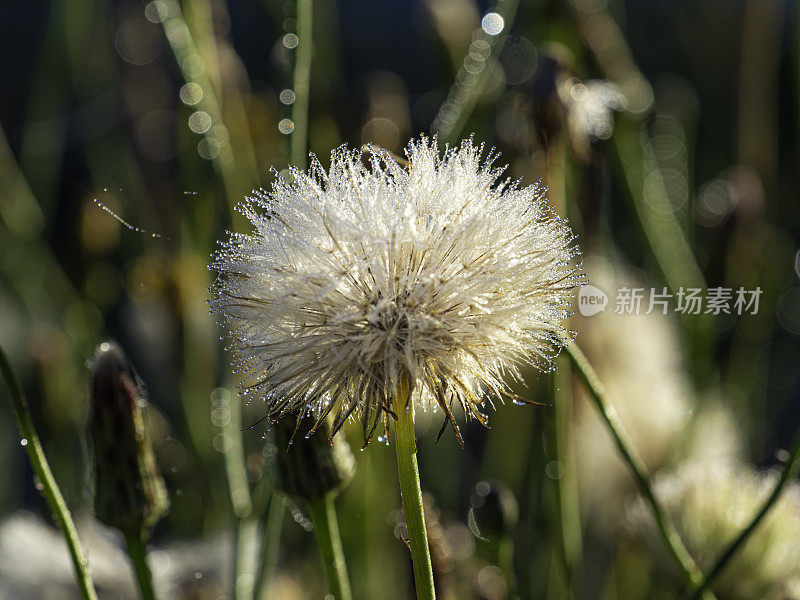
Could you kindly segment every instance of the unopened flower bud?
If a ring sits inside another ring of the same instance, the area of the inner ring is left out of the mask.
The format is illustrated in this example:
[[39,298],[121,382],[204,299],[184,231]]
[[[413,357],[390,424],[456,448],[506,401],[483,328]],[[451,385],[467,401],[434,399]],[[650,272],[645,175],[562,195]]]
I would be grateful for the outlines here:
[[302,422],[298,428],[295,416],[288,416],[278,421],[274,426],[274,442],[276,446],[276,486],[286,493],[309,500],[320,498],[329,493],[338,491],[349,483],[355,472],[355,462],[348,443],[341,435],[330,439],[330,428],[327,422],[323,421],[313,434],[309,435],[313,422]]
[[144,536],[168,510],[169,503],[164,482],[159,471],[145,424],[146,400],[138,383],[137,376],[121,348],[115,342],[104,342],[98,346],[90,366],[91,380],[91,406],[90,431],[93,443],[95,480],[95,514],[101,522],[126,532],[141,532]]

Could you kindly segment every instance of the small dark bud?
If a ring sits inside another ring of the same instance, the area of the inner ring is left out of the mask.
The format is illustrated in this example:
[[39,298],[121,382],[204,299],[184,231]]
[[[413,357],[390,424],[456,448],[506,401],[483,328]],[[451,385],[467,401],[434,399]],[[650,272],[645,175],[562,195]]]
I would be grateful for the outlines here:
[[95,480],[95,514],[101,522],[126,532],[138,532],[146,536],[157,521],[165,515],[169,507],[165,485],[157,466],[153,450],[145,424],[146,401],[133,368],[121,348],[115,342],[106,342],[99,345],[90,365],[91,383],[91,414],[89,426],[93,444]]
[[517,523],[519,511],[517,502],[512,491],[503,484],[495,483],[491,484],[485,481],[481,481],[476,486],[475,491],[472,496],[472,506],[469,513],[469,526],[476,537],[493,540],[506,536],[512,532]]
[[296,417],[290,415],[280,420],[273,426],[275,447],[276,487],[288,494],[310,500],[318,499],[331,492],[337,492],[348,484],[355,474],[355,462],[349,445],[343,436],[336,436],[330,441],[330,427],[326,421],[320,424],[314,433],[309,435],[314,421],[303,421],[298,428]]
[[565,132],[567,119],[567,108],[561,93],[564,81],[569,75],[569,59],[565,57],[560,47],[555,47],[542,56],[530,84],[529,92],[534,120],[541,145],[546,149]]

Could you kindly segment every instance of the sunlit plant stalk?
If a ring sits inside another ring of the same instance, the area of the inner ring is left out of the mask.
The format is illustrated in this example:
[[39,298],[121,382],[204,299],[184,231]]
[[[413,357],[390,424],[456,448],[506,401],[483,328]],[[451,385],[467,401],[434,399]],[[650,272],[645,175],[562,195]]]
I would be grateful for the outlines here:
[[[555,497],[559,536],[562,554],[565,584],[568,591],[572,593],[572,576],[575,565],[582,553],[581,526],[581,518],[578,503],[578,492],[574,446],[572,442],[571,430],[573,418],[573,400],[571,387],[572,375],[571,363],[559,356],[558,367],[552,376],[553,392],[552,418],[547,422],[552,439],[555,459],[564,469],[554,481]],[[547,167],[545,183],[548,187],[550,199],[557,213],[566,219],[570,214],[567,199],[568,171],[569,161],[567,153],[565,134],[563,133],[547,146]]]
[[261,538],[262,542],[260,563],[257,572],[254,586],[255,600],[261,600],[266,597],[270,582],[275,572],[285,511],[283,499],[277,491],[273,490],[270,495],[267,508],[261,518]]
[[417,450],[414,423],[414,408],[407,382],[403,378],[396,392],[395,405],[400,407],[395,424],[395,447],[397,459],[399,481],[403,506],[414,573],[414,577],[418,600],[433,600],[435,596],[433,573],[425,521],[417,458]]
[[720,575],[739,549],[747,540],[779,499],[787,484],[796,478],[800,469],[800,430],[798,430],[793,441],[790,456],[783,469],[779,479],[770,495],[748,525],[742,531],[737,537],[719,557],[702,580],[691,587],[685,597],[689,600],[697,600],[702,598],[718,575]]
[[297,0],[297,12],[296,17],[298,42],[295,51],[295,60],[293,78],[295,97],[292,107],[292,119],[294,126],[291,136],[289,157],[292,164],[299,169],[304,170],[307,163],[308,118],[310,89],[310,80],[313,46],[313,9],[312,0]]
[[316,537],[320,551],[331,593],[336,600],[352,600],[352,596],[334,503],[334,493],[327,493],[323,497],[309,501],[310,511],[314,525]]
[[81,595],[84,600],[98,600],[88,568],[88,562],[84,554],[69,510],[52,473],[35,429],[28,405],[21,388],[4,351],[0,347],[0,371],[7,387],[19,430],[25,443],[25,448],[34,471],[42,487],[42,492],[65,539]]
[[[629,439],[615,410],[606,400],[604,389],[589,361],[574,342],[564,347],[577,373],[584,384],[604,424],[614,439],[617,448],[633,475],[636,484],[648,505],[655,520],[659,533],[678,567],[691,584],[698,585],[703,581],[703,575],[681,539],[679,534],[655,495],[643,462]],[[714,597],[709,591],[704,597],[708,600]]]
[[[660,168],[651,157],[645,155],[646,146],[650,143],[648,135],[629,118],[620,117],[617,122],[611,142],[616,154],[622,183],[627,187],[634,213],[639,222],[652,255],[665,283],[674,291],[683,288],[706,289],[706,282],[683,230],[666,193]],[[712,319],[706,314],[683,314],[682,321],[693,350],[690,364],[697,377],[701,377],[707,372],[711,362]],[[645,184],[647,180],[655,191],[645,196]],[[652,167],[651,177],[647,177],[646,166]]]
[[[210,116],[212,124],[224,125],[221,104],[212,81],[204,68],[193,67],[200,56],[196,43],[177,0],[165,0],[165,9],[160,21],[168,43],[185,81],[199,86],[201,93],[196,107],[204,111]],[[234,208],[241,190],[237,180],[236,163],[231,143],[225,142],[220,144],[219,153],[212,161],[220,177],[228,203],[229,215],[232,221],[236,213]],[[212,131],[210,128],[205,135],[210,136]],[[258,178],[254,178],[250,185],[255,183]]]
[[[503,29],[498,33],[492,36],[479,27],[475,32],[473,39],[483,41],[487,46],[480,71],[475,75],[462,66],[456,78],[468,78],[467,82],[462,81],[451,88],[447,99],[440,108],[431,126],[431,131],[439,136],[442,141],[453,143],[457,140],[474,110],[484,90],[490,70],[489,66],[503,46],[517,11],[519,0],[498,0],[489,12],[496,12],[503,20]],[[464,62],[470,59],[469,53]]]
[[228,412],[227,418],[223,421],[221,431],[224,447],[223,457],[231,504],[236,520],[234,555],[233,589],[236,600],[252,600],[256,576],[254,572],[257,567],[258,541],[258,517],[253,515],[253,502],[246,473],[242,432],[241,408],[237,399],[231,400],[227,394],[219,396],[220,404],[219,408]]
[[[646,116],[645,112],[633,116],[619,115],[610,142],[618,159],[616,169],[622,185],[627,188],[634,212],[656,265],[664,281],[674,292],[682,287],[706,288],[706,282],[680,221],[667,197],[660,167],[646,156],[647,146],[651,144],[647,130],[641,126]],[[576,3],[574,7],[577,28],[584,39],[585,46],[592,54],[604,78],[622,87],[627,83],[647,83],[634,61],[631,51],[618,27],[605,9],[590,10]],[[706,315],[684,315],[682,322],[691,350],[692,359],[690,365],[697,379],[701,379],[708,374],[712,360],[712,336],[713,321]],[[609,26],[602,44],[596,43],[597,36],[591,36],[591,24],[601,20]],[[653,179],[649,183],[655,191],[645,198],[646,169],[651,166]],[[650,107],[642,106],[638,110],[645,111]]]

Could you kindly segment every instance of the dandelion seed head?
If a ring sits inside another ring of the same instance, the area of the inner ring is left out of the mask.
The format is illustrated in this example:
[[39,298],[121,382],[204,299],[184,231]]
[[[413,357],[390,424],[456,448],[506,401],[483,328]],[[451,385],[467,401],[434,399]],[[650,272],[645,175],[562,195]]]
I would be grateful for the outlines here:
[[[288,177],[279,175],[269,191],[259,190],[238,207],[254,226],[251,234],[234,234],[220,246],[210,267],[219,274],[211,290],[210,306],[228,332],[235,370],[245,374],[244,395],[265,399],[270,420],[292,413],[321,420],[333,413],[333,435],[351,415],[361,420],[366,443],[381,425],[385,436],[390,418],[411,401],[422,410],[438,406],[455,427],[454,409],[485,422],[481,409],[486,399],[509,397],[506,379],[520,377],[519,368],[526,364],[548,369],[559,347],[554,338],[569,339],[562,322],[568,315],[573,289],[583,281],[570,228],[550,210],[541,184],[527,187],[501,177],[503,170],[492,165],[497,156],[468,140],[440,155],[435,139],[411,142],[406,151],[408,164],[402,167],[389,152],[375,148],[353,151],[343,147],[333,152],[327,172],[314,157],[308,173],[292,169]],[[409,397],[396,398],[406,389]]]

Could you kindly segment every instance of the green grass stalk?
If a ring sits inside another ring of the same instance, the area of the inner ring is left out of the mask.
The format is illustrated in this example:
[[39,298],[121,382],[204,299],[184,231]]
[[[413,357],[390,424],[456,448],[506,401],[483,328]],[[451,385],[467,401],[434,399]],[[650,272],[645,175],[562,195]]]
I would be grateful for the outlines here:
[[313,7],[312,0],[297,0],[297,32],[298,42],[295,52],[295,63],[293,77],[293,84],[295,95],[292,111],[292,119],[294,126],[290,140],[290,163],[301,170],[305,169],[307,164],[308,116],[309,109],[310,79],[313,48]]
[[[567,345],[565,349],[577,373],[584,384],[604,424],[613,438],[619,452],[631,471],[638,488],[648,505],[655,520],[659,533],[676,564],[690,584],[699,585],[703,580],[703,574],[689,553],[673,523],[669,519],[654,492],[647,474],[645,465],[630,441],[614,408],[606,401],[604,389],[589,361],[574,342]],[[714,597],[710,593],[703,598],[709,600]]]
[[42,486],[42,492],[66,541],[71,561],[74,568],[81,597],[85,600],[98,600],[88,568],[88,561],[84,555],[72,517],[53,475],[36,432],[27,402],[22,392],[22,388],[13,371],[4,351],[0,347],[0,371],[8,389],[20,433],[25,443],[25,448],[34,471]]
[[715,562],[702,581],[690,587],[685,597],[689,600],[697,600],[702,597],[714,580],[725,568],[736,553],[745,543],[778,500],[787,484],[796,478],[800,469],[800,431],[799,429],[794,438],[789,460],[785,464],[780,478],[770,495],[748,525],[742,531],[731,543]]
[[317,540],[325,570],[330,592],[335,600],[352,600],[352,595],[344,555],[334,503],[334,493],[328,493],[322,497],[309,502],[311,515]]
[[134,568],[134,572],[140,592],[140,596],[142,600],[155,600],[155,595],[152,583],[152,576],[146,560],[146,545],[141,532],[129,531],[125,533],[126,546],[129,557]]

